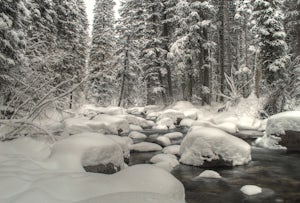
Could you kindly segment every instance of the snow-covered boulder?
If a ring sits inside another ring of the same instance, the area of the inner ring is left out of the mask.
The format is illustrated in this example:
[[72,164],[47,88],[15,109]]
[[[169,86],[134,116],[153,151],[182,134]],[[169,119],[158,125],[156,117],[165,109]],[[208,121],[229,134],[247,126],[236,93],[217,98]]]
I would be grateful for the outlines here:
[[[106,129],[105,129],[107,133],[119,134],[120,133],[128,133],[129,131],[129,121],[124,118],[102,114],[95,116],[93,120],[94,121],[99,123],[103,123],[106,127]],[[95,124],[89,124],[90,128],[91,127]]]
[[229,133],[232,134],[236,133],[238,130],[237,125],[235,123],[229,122],[224,122],[216,124],[213,123],[209,121],[196,120],[198,121],[193,122],[192,126],[200,126],[204,127],[217,128]]
[[154,127],[153,125],[153,129],[160,130],[166,130],[175,129],[175,126],[173,120],[170,118],[163,118],[159,120],[158,120],[155,125]]
[[79,113],[84,115],[88,117],[93,117],[99,114],[116,115],[121,115],[126,114],[126,110],[121,107],[112,106],[104,107],[100,107],[96,106],[93,104],[85,104],[87,105],[83,105],[79,111]]
[[145,139],[148,137],[144,134],[136,131],[133,131],[129,133],[128,137],[129,137],[133,139]]
[[148,128],[153,126],[154,124],[154,122],[153,121],[149,121],[143,118],[132,115],[119,115],[116,117],[127,120],[128,123],[134,125],[141,126],[143,128]]
[[181,119],[180,126],[188,127],[191,127],[192,125],[195,121],[195,120],[187,118],[186,118],[182,120]]
[[159,145],[154,143],[144,142],[140,142],[142,143],[132,144],[130,147],[131,151],[144,152],[161,151],[162,149],[163,148]]
[[171,139],[179,139],[183,137],[183,134],[180,132],[171,132],[173,133],[168,133],[163,135],[163,136],[168,138]]
[[125,162],[129,162],[130,154],[130,145],[134,144],[133,143],[133,140],[131,138],[127,137],[123,137],[115,135],[106,135],[107,137],[117,143],[121,148],[122,149]]
[[215,128],[199,127],[194,127],[190,129],[187,135],[183,140],[180,149],[181,159],[180,157],[180,162],[184,164],[198,166],[218,166],[222,165],[233,166],[247,164],[251,159],[251,146],[244,141],[221,130]]
[[300,151],[300,111],[288,111],[290,112],[285,112],[274,115],[269,118],[267,122],[266,131],[266,136],[256,142],[259,142],[263,141],[266,143],[272,144],[276,147],[277,144],[281,149],[280,145],[281,146],[286,147],[288,151]]
[[119,144],[104,135],[96,133],[80,133],[82,134],[77,134],[64,139],[57,142],[53,145],[50,158],[42,165],[53,170],[77,171],[81,172],[84,171],[84,168],[89,171],[96,172],[94,171],[100,172],[100,168],[105,171],[109,169],[115,172],[125,167],[124,166],[123,151]]
[[150,159],[150,162],[155,164],[155,165],[168,171],[175,169],[173,168],[179,165],[179,163],[176,156],[175,155],[167,154],[158,154],[154,156]]
[[130,127],[130,131],[142,131],[143,130],[141,126],[135,125],[130,124],[129,127]]
[[146,111],[145,107],[133,107],[128,109],[127,110],[128,115],[129,114],[138,115],[143,115],[147,112]]
[[168,146],[163,149],[162,152],[166,154],[180,155],[180,145],[170,145],[172,146]]
[[168,109],[161,112],[162,113],[158,116],[157,120],[161,120],[167,118],[172,120],[173,122],[173,124],[179,124],[182,119],[185,118],[184,114],[182,112],[172,109]]
[[241,192],[245,194],[250,196],[251,195],[256,195],[260,193],[262,193],[262,188],[259,187],[255,185],[247,185],[243,186],[240,190]]
[[165,147],[171,145],[171,142],[169,138],[165,136],[159,136],[156,138],[156,142],[162,146]]
[[211,170],[206,170],[204,171],[198,176],[193,179],[196,180],[203,178],[213,178],[218,179],[222,178],[220,174],[218,172]]

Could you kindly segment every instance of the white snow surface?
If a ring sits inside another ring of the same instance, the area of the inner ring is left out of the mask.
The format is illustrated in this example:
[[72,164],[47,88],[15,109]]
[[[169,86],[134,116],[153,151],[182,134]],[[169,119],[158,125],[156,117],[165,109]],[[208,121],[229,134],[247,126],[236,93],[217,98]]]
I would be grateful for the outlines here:
[[171,132],[173,133],[168,133],[163,135],[163,136],[168,138],[171,139],[178,139],[183,137],[183,134],[180,132]]
[[117,117],[125,120],[130,124],[140,126],[144,128],[147,127],[151,127],[155,124],[154,123],[153,121],[149,121],[143,118],[132,115],[128,115],[129,114],[125,115],[118,115]]
[[130,131],[142,131],[143,130],[141,126],[129,124],[131,125],[129,125]]
[[116,115],[121,115],[126,114],[126,110],[124,108],[115,106],[102,107],[98,107],[93,104],[86,104],[81,107],[81,109],[79,109],[79,113],[86,115],[91,116],[99,114]]
[[[184,203],[184,187],[180,182],[166,171],[150,165],[136,165],[125,169],[113,175],[90,173],[79,171],[70,171],[70,167],[65,164],[54,170],[46,164],[49,160],[54,161],[56,155],[60,154],[66,163],[78,162],[79,158],[69,152],[72,151],[75,153],[75,148],[82,152],[87,145],[91,146],[100,146],[97,144],[93,144],[92,139],[95,143],[95,137],[91,135],[85,135],[86,139],[81,138],[82,135],[75,137],[66,142],[58,144],[54,149],[54,155],[48,158],[51,152],[51,145],[45,142],[35,140],[27,137],[7,142],[0,142],[0,203],[30,203],[34,202],[53,203],[98,202],[108,203],[113,202],[129,202],[133,203],[138,202],[144,197],[146,198],[144,202]],[[112,142],[108,138],[104,138],[100,136],[101,141],[107,143]],[[81,142],[79,143],[72,143],[76,140]],[[67,144],[78,145],[71,147]],[[55,160],[58,163],[62,160]],[[82,142],[83,146],[79,146]],[[66,168],[61,167],[66,165]]]
[[300,111],[287,111],[289,112],[285,112],[274,115],[269,118],[267,122],[266,130],[266,134],[269,135],[280,135],[278,134],[284,135],[286,130],[300,131]]
[[62,171],[64,170],[76,172],[80,172],[84,171],[83,166],[92,166],[100,164],[105,164],[111,163],[119,167],[124,168],[123,151],[119,144],[104,135],[95,133],[80,133],[82,134],[77,134],[64,139],[57,142],[53,145],[50,157],[41,165],[46,168],[54,170],[58,170]]
[[198,176],[194,178],[196,180],[202,178],[214,178],[218,179],[222,178],[220,174],[218,172],[211,170],[206,170],[204,171]]
[[166,154],[180,155],[180,145],[170,145],[172,146],[168,146],[164,148],[163,148],[162,152]]
[[189,165],[200,166],[206,161],[210,161],[215,160],[220,158],[220,155],[223,160],[231,162],[233,166],[247,164],[251,159],[251,148],[249,144],[244,141],[221,130],[213,128],[194,126],[196,127],[192,127],[186,136],[183,140],[180,149],[180,153],[181,155],[180,162]]
[[183,113],[177,110],[171,109],[167,109],[163,111],[162,111],[158,117],[157,120],[161,120],[167,118],[171,119],[173,122],[173,124],[178,122],[176,121],[179,119],[183,119],[185,117]]
[[129,133],[128,137],[129,137],[133,139],[144,139],[148,137],[144,134],[136,131],[133,131]]
[[133,107],[128,109],[127,108],[127,113],[135,115],[139,115],[147,113],[146,112],[146,111],[145,107]]
[[129,158],[130,156],[130,145],[133,144],[133,140],[131,138],[127,137],[123,137],[116,135],[106,135],[106,137],[112,140],[118,144],[121,148],[123,152],[123,156],[126,158]]
[[164,169],[168,171],[172,171],[174,168],[175,167],[179,165],[179,163],[176,156],[175,155],[167,154],[158,154],[154,156],[150,159],[151,164],[152,163],[154,163],[154,165]]
[[140,142],[142,143],[133,144],[130,146],[130,150],[132,151],[145,152],[158,151],[162,150],[162,147],[159,145],[154,143],[146,142]]
[[153,126],[153,129],[162,130],[176,129],[175,128],[174,122],[171,118],[165,117],[166,118],[162,118],[157,121],[155,126]]
[[160,136],[155,139],[160,142],[164,147],[171,145],[171,142],[169,138],[165,136]]
[[280,145],[279,142],[281,139],[280,137],[272,135],[266,135],[265,133],[263,137],[260,137],[255,140],[255,145],[259,147],[265,148],[273,150],[286,150],[287,148],[283,146]]
[[244,186],[239,190],[245,194],[251,196],[249,195],[254,195],[258,194],[262,192],[262,188],[259,187],[255,185],[246,185]]
[[187,118],[183,118],[185,119],[181,120],[180,125],[181,126],[191,127],[192,125],[195,121],[194,119]]
[[209,121],[205,121],[200,120],[196,121],[191,125],[194,126],[200,126],[205,127],[216,128],[220,129],[224,131],[232,134],[237,132],[238,130],[237,125],[235,123],[231,122],[224,122],[216,124],[213,123]]

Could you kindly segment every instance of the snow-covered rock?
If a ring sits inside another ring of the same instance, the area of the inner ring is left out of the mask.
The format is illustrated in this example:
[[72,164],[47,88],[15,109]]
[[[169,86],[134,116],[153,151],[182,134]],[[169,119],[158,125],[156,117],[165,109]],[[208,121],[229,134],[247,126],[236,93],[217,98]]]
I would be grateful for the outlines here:
[[172,120],[173,124],[175,124],[179,122],[185,117],[183,113],[179,111],[172,109],[168,109],[161,112],[162,113],[158,116],[157,120],[161,120],[167,118]]
[[186,118],[182,120],[181,119],[180,126],[191,127],[194,122],[195,122],[195,120],[187,118]]
[[168,171],[172,171],[174,168],[175,167],[179,165],[179,163],[176,156],[169,154],[158,154],[154,156],[150,159],[150,162],[156,164],[154,165],[164,169]]
[[166,130],[175,129],[175,126],[173,120],[170,118],[163,118],[157,121],[155,126],[153,126],[153,129],[162,130]]
[[200,126],[204,127],[217,128],[229,133],[233,134],[237,132],[238,130],[237,125],[234,123],[230,122],[226,122],[215,124],[209,121],[206,121],[198,120],[194,122],[193,122],[192,126]]
[[117,117],[122,119],[127,120],[128,123],[134,125],[140,126],[144,128],[151,127],[155,124],[154,123],[153,121],[149,121],[143,118],[132,115],[118,115]]
[[222,178],[220,174],[218,172],[211,170],[206,170],[204,171],[198,176],[193,179],[196,180],[202,178],[213,178],[218,179]]
[[84,114],[82,115],[87,115],[88,117],[93,116],[100,114],[115,115],[119,115],[126,114],[126,110],[124,108],[115,106],[102,107],[98,107],[92,104],[85,104],[87,105],[83,105],[79,111],[79,113]]
[[[94,121],[99,123],[103,123],[106,127],[106,129],[105,129],[107,133],[119,134],[120,132],[124,133],[128,133],[129,131],[129,123],[127,119],[118,117],[117,116],[113,116],[102,114],[95,116],[93,120]],[[94,123],[88,125],[91,127],[95,126],[94,125]]]
[[275,150],[286,150],[287,148],[279,144],[279,143],[281,140],[281,138],[277,136],[273,135],[266,135],[266,134],[262,137],[260,137],[255,140],[255,144],[256,146],[265,148]]
[[168,138],[171,139],[179,139],[183,137],[183,134],[180,132],[171,132],[173,133],[168,133],[163,135],[163,136]]
[[285,133],[285,131],[296,131],[300,132],[300,111],[287,111],[289,112],[285,112],[274,115],[269,118],[267,122],[266,130],[266,134],[269,135],[284,135]]
[[122,149],[124,158],[129,159],[130,155],[130,145],[134,144],[133,143],[133,140],[131,138],[127,137],[122,137],[115,135],[106,135],[107,137],[117,143],[121,148]]
[[148,137],[144,134],[136,131],[133,131],[129,133],[128,137],[129,137],[133,139],[144,139]]
[[135,115],[142,115],[146,113],[145,107],[133,107],[128,109],[127,108],[127,113]]
[[237,123],[238,129],[241,130],[257,130],[261,129],[262,125],[262,120],[260,120],[258,119],[245,116],[241,116],[243,117],[240,117]]
[[251,148],[249,144],[244,141],[221,130],[213,128],[201,127],[193,127],[188,133],[186,137],[183,140],[180,149],[181,158],[179,162],[189,165],[199,166],[204,165],[233,165],[231,166],[247,164],[251,159]]
[[241,192],[245,194],[250,196],[251,195],[256,195],[262,192],[262,188],[259,187],[255,185],[247,185],[243,186],[240,190]]
[[133,125],[131,124],[129,125],[130,131],[142,131],[143,130],[142,127],[141,127],[137,125]]
[[131,151],[144,152],[158,151],[162,150],[162,147],[159,145],[154,143],[144,142],[140,142],[142,143],[132,144],[130,147]]
[[180,155],[180,145],[170,145],[172,146],[168,146],[163,149],[162,152],[166,154]]
[[169,138],[164,136],[160,136],[156,138],[156,140],[158,143],[159,144],[165,147],[166,146],[172,145],[171,144],[171,142]]
[[61,170],[81,172],[84,171],[83,167],[88,166],[95,166],[100,164],[104,165],[111,164],[121,169],[124,167],[123,151],[119,144],[107,137],[107,136],[95,133],[80,133],[82,134],[77,134],[64,139],[57,142],[53,145],[50,157],[46,162],[41,165],[53,170]]

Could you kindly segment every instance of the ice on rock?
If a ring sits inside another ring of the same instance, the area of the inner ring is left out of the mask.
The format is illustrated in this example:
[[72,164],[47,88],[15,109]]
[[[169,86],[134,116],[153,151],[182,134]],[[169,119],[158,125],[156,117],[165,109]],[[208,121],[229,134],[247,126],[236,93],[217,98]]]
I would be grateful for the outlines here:
[[180,132],[171,132],[173,133],[168,133],[163,136],[166,137],[170,139],[178,139],[183,137],[183,134]]
[[259,187],[255,185],[246,185],[244,186],[239,190],[245,194],[250,196],[251,195],[256,195],[262,192],[262,188]]
[[172,145],[171,144],[171,142],[169,138],[164,136],[160,136],[156,138],[156,139],[161,145],[165,147],[166,146]]
[[103,164],[105,165],[110,163],[115,166],[123,168],[124,166],[123,151],[121,147],[114,141],[103,135],[95,133],[80,133],[82,134],[77,134],[64,139],[57,142],[53,145],[51,154],[49,158],[46,162],[42,164],[44,168],[45,167],[54,170],[78,171],[80,172],[84,171],[83,166],[94,166],[99,164]]
[[181,157],[180,162],[188,165],[200,166],[204,164],[204,162],[209,162],[221,159],[232,164],[233,166],[247,164],[251,159],[251,148],[249,144],[244,141],[221,130],[213,128],[195,126],[191,128],[187,135],[183,140],[181,145],[180,150]]
[[164,148],[162,152],[166,154],[180,155],[180,145],[170,145],[172,146],[168,146]]
[[132,144],[130,147],[131,151],[144,152],[158,151],[162,150],[162,147],[159,145],[154,143],[144,142],[140,142],[142,143]]
[[129,133],[128,137],[129,137],[133,139],[144,139],[148,137],[144,134],[136,131],[133,131]]
[[220,174],[218,172],[211,170],[206,170],[204,171],[198,176],[193,179],[196,180],[197,180],[201,178],[213,178],[218,179],[222,178]]

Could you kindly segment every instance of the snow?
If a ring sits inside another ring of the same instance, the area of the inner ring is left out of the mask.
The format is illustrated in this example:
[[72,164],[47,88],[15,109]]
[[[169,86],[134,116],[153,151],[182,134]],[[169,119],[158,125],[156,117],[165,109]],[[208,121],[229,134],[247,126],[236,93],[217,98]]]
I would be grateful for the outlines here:
[[122,137],[115,135],[106,135],[106,137],[112,140],[118,144],[121,148],[123,152],[123,156],[126,158],[129,158],[130,156],[130,148],[129,148],[132,143],[133,145],[133,140],[131,138],[127,137]]
[[180,155],[180,145],[170,145],[172,146],[168,146],[163,149],[162,152],[166,154]]
[[225,132],[221,130],[213,128],[201,127],[192,127],[185,138],[183,140],[181,145],[180,150],[181,157],[180,162],[188,165],[201,166],[205,161],[209,162],[221,158],[226,161],[231,162],[233,166],[247,164],[251,159],[251,148],[249,144],[244,141]]
[[153,121],[149,121],[143,118],[132,115],[118,115],[117,117],[122,119],[127,120],[128,123],[134,125],[140,126],[144,128],[148,127],[152,127],[154,124],[154,122]]
[[161,143],[161,145],[165,146],[163,147],[171,145],[171,142],[169,138],[164,136],[160,136],[155,139],[160,143]]
[[195,120],[187,118],[183,119],[180,123],[180,127],[181,126],[191,127],[192,125],[195,121]]
[[127,120],[114,116],[113,116],[102,114],[96,116],[91,120],[87,117],[78,117],[67,119],[64,122],[66,130],[69,134],[75,134],[85,132],[94,132],[109,133],[118,134],[119,132],[120,131],[124,133],[128,133],[129,131],[129,124]]
[[162,150],[162,147],[159,145],[154,143],[144,142],[140,142],[142,143],[133,144],[130,146],[130,150],[132,151],[145,152],[158,151]]
[[165,118],[167,118],[172,120],[174,125],[174,123],[177,123],[178,119],[183,119],[185,117],[183,113],[179,111],[172,109],[167,109],[162,112],[161,113],[158,117],[157,120],[167,119]]
[[154,156],[150,159],[150,162],[155,164],[155,165],[168,171],[170,171],[174,169],[175,167],[179,165],[179,163],[176,156],[175,155],[167,154],[158,154]]
[[138,126],[139,125],[134,125],[130,124],[129,127],[131,131],[142,131],[143,130],[142,127]]
[[251,196],[249,195],[254,195],[258,194],[262,192],[262,188],[259,187],[255,185],[246,185],[244,186],[239,190],[245,194]]
[[173,133],[168,133],[163,135],[163,136],[168,138],[171,139],[178,139],[183,137],[183,134],[180,132],[171,132]]
[[213,178],[218,179],[222,178],[220,174],[218,172],[211,170],[206,170],[204,171],[198,176],[193,179],[196,180],[200,178]]
[[153,126],[153,129],[162,130],[166,130],[175,129],[174,121],[170,118],[166,118],[168,117],[164,118],[161,118],[161,119],[157,121],[155,126]]
[[286,130],[300,131],[300,111],[288,111],[286,112],[280,113],[272,116],[268,119],[266,129],[266,134],[269,135],[280,135],[280,134],[284,135]]
[[232,134],[237,132],[238,130],[237,125],[235,123],[231,122],[222,122],[221,124],[221,122],[217,124],[211,123],[213,122],[207,121],[198,120],[196,121],[191,125],[194,126],[199,126],[206,127],[217,128]]
[[122,115],[126,113],[126,110],[121,107],[112,106],[104,107],[98,107],[92,104],[85,104],[87,105],[83,105],[81,109],[78,111],[82,114],[89,115],[103,114],[112,115]]
[[136,131],[133,131],[129,133],[128,137],[132,138],[133,139],[144,139],[148,137],[146,135]]
[[[166,171],[150,165],[136,165],[125,169],[112,175],[89,173],[77,169],[83,168],[76,164],[78,160],[87,161],[100,157],[98,153],[94,154],[86,153],[92,147],[107,147],[113,141],[103,135],[89,134],[75,135],[56,143],[51,150],[51,145],[45,142],[39,141],[26,137],[7,142],[0,142],[0,203],[27,203],[38,202],[49,203],[102,202],[108,203],[113,202],[147,202],[184,203],[184,187],[180,182]],[[54,168],[49,163],[55,161],[57,164],[63,161],[69,164],[61,164],[59,168]],[[107,151],[108,159],[116,153]],[[75,167],[70,171],[69,163]],[[80,160],[86,155],[88,160]],[[119,148],[111,147],[120,152]]]
[[127,113],[135,115],[141,115],[146,113],[146,111],[145,107],[134,107],[127,109]]
[[257,146],[273,150],[286,150],[286,147],[282,147],[284,146],[279,145],[279,140],[280,142],[281,138],[273,135],[266,135],[266,134],[262,137],[260,137],[256,139],[254,144]]
[[101,164],[105,165],[111,163],[115,166],[123,168],[124,166],[123,151],[119,144],[105,136],[100,134],[94,133],[80,133],[82,134],[77,134],[64,139],[57,142],[53,145],[51,154],[48,160],[44,163],[41,164],[48,169],[64,171],[63,170],[80,172],[84,171],[83,166],[92,166],[96,165]]

